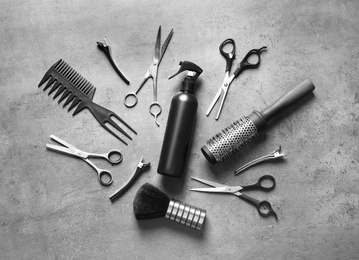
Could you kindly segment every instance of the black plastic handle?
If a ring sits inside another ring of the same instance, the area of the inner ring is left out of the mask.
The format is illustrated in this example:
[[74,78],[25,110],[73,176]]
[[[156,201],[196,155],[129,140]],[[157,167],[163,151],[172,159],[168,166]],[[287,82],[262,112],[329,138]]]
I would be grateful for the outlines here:
[[257,182],[251,185],[243,186],[241,187],[243,188],[242,191],[247,190],[255,190],[270,191],[274,189],[276,185],[275,179],[273,176],[269,175],[263,175],[263,176],[259,178]]
[[[229,38],[222,42],[219,47],[220,52],[222,55],[226,60],[226,72],[231,70],[232,65],[234,58],[235,60],[236,52],[236,47],[235,42],[233,39]],[[234,47],[233,48],[230,52],[225,52],[224,50],[224,46],[228,44],[230,44]]]
[[272,104],[263,110],[261,112],[267,121],[274,117],[276,115],[284,110],[294,103],[296,102],[314,90],[315,88],[314,84],[308,79],[307,79],[282,96]]
[[241,198],[246,201],[255,206],[260,216],[265,218],[270,216],[274,216],[277,220],[277,215],[275,211],[273,210],[271,205],[270,202],[266,201],[259,201],[244,194],[241,194],[240,197]]
[[[259,49],[253,49],[249,51],[240,63],[234,73],[235,77],[236,77],[243,71],[247,69],[253,69],[259,67],[261,61],[261,57],[260,55],[262,51],[266,50],[267,47],[265,46]],[[253,55],[255,55],[259,58],[258,59],[256,63],[253,63],[249,62],[249,58]]]

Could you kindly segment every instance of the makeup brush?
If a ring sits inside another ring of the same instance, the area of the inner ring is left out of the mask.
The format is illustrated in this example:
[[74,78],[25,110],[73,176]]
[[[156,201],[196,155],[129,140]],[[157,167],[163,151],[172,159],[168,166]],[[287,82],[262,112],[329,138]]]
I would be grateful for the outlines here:
[[170,199],[167,195],[153,185],[146,183],[140,187],[135,196],[133,204],[135,216],[137,220],[141,220],[159,218],[165,217],[166,218],[185,225],[189,226],[198,230],[201,230],[206,214],[206,210],[201,209],[181,202],[174,199]]

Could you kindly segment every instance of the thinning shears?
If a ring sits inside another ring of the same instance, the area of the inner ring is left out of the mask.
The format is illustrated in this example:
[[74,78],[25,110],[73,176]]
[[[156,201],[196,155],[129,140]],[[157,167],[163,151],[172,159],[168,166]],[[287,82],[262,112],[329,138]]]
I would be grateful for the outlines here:
[[243,186],[229,186],[214,182],[194,177],[191,179],[198,181],[214,188],[197,188],[189,189],[192,191],[214,193],[218,193],[231,194],[236,196],[250,203],[255,206],[260,216],[265,217],[274,216],[277,220],[277,215],[268,201],[259,201],[253,198],[242,193],[242,191],[251,190],[272,191],[275,187],[275,180],[273,176],[269,175],[265,175],[260,177],[257,182],[251,185]]
[[[250,50],[240,63],[232,75],[230,75],[231,68],[234,60],[236,56],[236,50],[235,41],[229,38],[222,42],[219,48],[221,55],[226,59],[226,63],[225,76],[223,82],[221,86],[209,107],[206,113],[207,117],[214,107],[220,97],[222,96],[219,109],[217,115],[215,119],[218,120],[226,97],[228,92],[229,87],[234,79],[239,75],[246,69],[253,69],[259,67],[261,60],[260,55],[263,50],[266,50],[267,47],[265,46],[259,49],[254,49]],[[250,62],[249,59],[251,55],[257,55],[257,62],[253,63]],[[225,52],[225,47],[227,44],[233,47],[230,52]]]
[[[51,144],[46,144],[47,149],[72,156],[83,159],[87,163],[95,169],[97,173],[98,179],[101,185],[106,186],[110,186],[113,182],[113,177],[111,173],[107,170],[101,169],[94,165],[88,158],[101,158],[106,160],[112,164],[117,164],[121,162],[123,158],[122,153],[118,150],[112,150],[107,153],[103,154],[89,153],[81,150],[59,138],[53,135],[50,135],[50,138],[55,141],[62,145],[62,146],[55,145]],[[104,176],[108,176],[106,177],[110,179],[107,181],[103,180]]]
[[151,64],[145,75],[143,80],[138,88],[135,92],[131,92],[126,95],[124,101],[125,105],[130,108],[136,105],[138,100],[137,95],[138,93],[149,78],[153,78],[153,101],[150,105],[149,110],[150,114],[154,116],[155,122],[159,127],[159,123],[157,121],[157,117],[162,111],[160,104],[157,101],[157,85],[158,67],[161,61],[169,43],[173,34],[173,28],[170,32],[162,46],[160,46],[161,42],[161,26],[159,26],[157,37],[155,45],[155,49],[153,59]]

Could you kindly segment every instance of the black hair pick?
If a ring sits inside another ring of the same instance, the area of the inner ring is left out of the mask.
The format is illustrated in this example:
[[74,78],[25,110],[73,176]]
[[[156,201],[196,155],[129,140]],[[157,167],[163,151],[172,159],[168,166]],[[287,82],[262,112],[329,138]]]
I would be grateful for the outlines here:
[[170,201],[170,198],[164,193],[157,188],[152,185],[148,183],[144,183],[137,192],[134,199],[133,206],[136,219],[141,220],[158,218],[165,217],[166,212]]

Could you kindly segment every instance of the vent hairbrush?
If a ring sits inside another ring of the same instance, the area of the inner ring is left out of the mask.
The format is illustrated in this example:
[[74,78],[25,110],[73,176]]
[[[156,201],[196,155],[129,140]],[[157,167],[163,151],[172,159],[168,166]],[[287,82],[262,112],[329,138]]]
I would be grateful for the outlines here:
[[254,111],[248,116],[243,117],[233,123],[207,141],[205,146],[202,147],[201,150],[206,159],[212,164],[222,161],[241,149],[256,137],[260,131],[266,128],[267,122],[279,113],[287,108],[291,105],[296,102],[315,89],[315,87],[311,81],[307,79],[303,82],[285,94],[269,106],[260,112],[258,111]]
[[127,145],[127,143],[108,127],[106,124],[107,123],[123,134],[132,141],[132,138],[119,126],[111,119],[112,116],[116,118],[135,134],[138,134],[130,126],[115,113],[97,104],[92,101],[96,90],[94,86],[63,60],[59,60],[48,70],[38,85],[39,87],[46,82],[47,83],[43,90],[50,88],[48,95],[57,90],[53,97],[53,100],[61,94],[62,94],[58,101],[59,105],[65,98],[66,100],[63,105],[64,108],[70,103],[68,110],[69,111],[76,107],[75,111],[73,112],[73,116],[77,114],[86,108],[90,110],[101,126],[122,142]]

